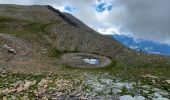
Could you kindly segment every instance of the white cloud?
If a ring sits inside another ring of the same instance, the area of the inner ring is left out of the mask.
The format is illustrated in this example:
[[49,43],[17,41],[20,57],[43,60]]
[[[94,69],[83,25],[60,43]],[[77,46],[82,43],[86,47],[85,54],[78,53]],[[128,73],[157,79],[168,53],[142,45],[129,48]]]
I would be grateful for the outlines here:
[[0,0],[0,4],[15,4],[28,5],[32,4],[32,1],[30,0]]
[[143,49],[149,53],[151,53],[153,49],[152,47],[146,47]]
[[135,45],[128,46],[132,49],[137,50],[140,48],[136,45]]
[[99,28],[98,31],[99,32],[105,35],[118,34],[120,35],[119,31],[117,29],[113,28],[104,28],[106,29],[102,28]]
[[156,54],[162,54],[159,52],[153,51],[155,50],[151,47],[145,47],[144,50],[149,53]]
[[161,55],[163,53],[157,52],[152,52],[152,54],[157,54]]

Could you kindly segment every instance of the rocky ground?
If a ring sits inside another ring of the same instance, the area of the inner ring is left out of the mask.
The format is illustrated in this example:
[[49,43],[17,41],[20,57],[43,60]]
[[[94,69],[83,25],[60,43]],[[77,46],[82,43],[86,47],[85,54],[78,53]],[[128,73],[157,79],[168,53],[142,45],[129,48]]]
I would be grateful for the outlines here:
[[98,71],[94,73],[90,71],[85,71],[81,73],[74,75],[66,74],[46,74],[48,73],[34,75],[30,74],[12,73],[13,72],[2,71],[0,75],[0,99],[5,100],[169,100],[170,96],[170,90],[169,86],[170,86],[169,80],[165,80],[158,77],[149,74],[131,79],[133,77],[126,78],[128,77],[121,78],[121,76],[114,75],[107,72],[104,72]]
[[[63,54],[68,52],[62,52],[55,49],[53,51],[49,51],[49,49],[45,48],[39,44],[29,42],[11,35],[5,34],[0,34],[0,96],[0,100],[120,100],[169,100],[170,96],[170,76],[169,72],[170,68],[166,66],[153,67],[148,65],[143,67],[135,67],[125,66],[114,63],[109,64],[109,66],[105,68],[87,69],[79,69],[68,66],[62,65],[61,60]],[[52,53],[52,56],[49,55]]]
[[16,37],[12,35],[0,33],[0,70],[4,69],[8,70],[10,69],[14,71],[17,71],[29,73],[35,72],[35,73],[39,72],[56,70],[59,68],[60,64],[61,63],[57,60],[50,57],[49,56],[49,50],[41,45],[37,43],[27,41],[23,39]]

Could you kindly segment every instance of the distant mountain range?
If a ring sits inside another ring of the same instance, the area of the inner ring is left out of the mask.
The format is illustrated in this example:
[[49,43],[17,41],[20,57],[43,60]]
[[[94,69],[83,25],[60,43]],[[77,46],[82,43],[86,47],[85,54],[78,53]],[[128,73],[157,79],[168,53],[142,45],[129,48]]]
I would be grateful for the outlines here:
[[146,52],[144,53],[159,54],[163,54],[161,55],[169,56],[170,54],[170,46],[165,44],[161,44],[154,41],[141,39],[136,40],[132,37],[130,37],[123,35],[112,35],[112,37],[118,41],[119,41],[125,45],[131,48],[132,49],[139,51]]

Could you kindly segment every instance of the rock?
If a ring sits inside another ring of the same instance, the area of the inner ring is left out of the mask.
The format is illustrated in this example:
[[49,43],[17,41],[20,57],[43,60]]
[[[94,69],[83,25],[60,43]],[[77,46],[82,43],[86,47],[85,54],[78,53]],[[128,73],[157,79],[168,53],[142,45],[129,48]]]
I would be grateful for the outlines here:
[[55,83],[56,86],[59,91],[61,91],[70,92],[73,88],[73,86],[71,82],[67,80],[57,80]]
[[14,84],[14,88],[17,89],[21,83],[22,84],[24,83],[22,81],[18,81]]
[[145,100],[145,97],[141,96],[135,96],[133,97],[129,95],[124,95],[120,97],[120,100]]
[[15,49],[14,49],[10,47],[6,44],[3,46],[4,49],[11,53],[15,53],[14,54],[16,53]]
[[41,99],[44,100],[49,100],[48,97],[45,96]]
[[37,88],[38,86],[38,90],[36,91],[34,91],[34,93],[36,96],[40,96],[44,94],[47,90],[48,87],[51,82],[52,84],[52,81],[44,78],[45,79],[43,79],[39,82]]
[[37,96],[41,96],[48,90],[43,88],[38,88],[38,91],[34,91],[34,94]]
[[156,98],[152,98],[152,100],[170,100],[168,98],[160,97]]
[[122,95],[124,96],[120,96],[120,100],[134,100],[134,98],[132,96],[128,95]]
[[21,84],[20,82],[18,89],[17,87],[17,92],[19,92],[24,91],[28,89],[32,86],[36,84],[36,83],[35,79],[34,81],[29,81],[25,80],[25,82]]
[[20,99],[25,100],[30,100],[28,96],[26,95],[25,95]]
[[3,69],[3,70],[0,71],[0,77],[6,77],[7,75],[7,71]]
[[10,89],[6,88],[2,90],[0,90],[0,96],[4,95],[8,95],[8,94],[18,91],[15,89]]
[[78,100],[78,97],[74,96],[76,95],[63,94],[62,92],[62,94],[55,96],[51,97],[51,100]]
[[60,92],[58,92],[57,95],[57,97],[64,95],[64,93]]
[[145,97],[141,96],[136,96],[135,95],[134,100],[145,100]]
[[7,71],[3,69],[4,70],[1,70],[2,75],[3,74],[7,74]]
[[52,81],[47,79],[42,79],[38,84],[39,87],[47,88],[49,83],[52,83]]
[[170,84],[170,80],[164,80],[169,84]]
[[148,74],[144,76],[141,77],[146,77],[154,79],[160,79],[158,77]]
[[4,96],[2,100],[8,100],[7,97]]
[[[14,95],[13,94],[10,98],[10,100],[17,100],[17,97]],[[25,100],[25,99],[24,98],[24,100]]]

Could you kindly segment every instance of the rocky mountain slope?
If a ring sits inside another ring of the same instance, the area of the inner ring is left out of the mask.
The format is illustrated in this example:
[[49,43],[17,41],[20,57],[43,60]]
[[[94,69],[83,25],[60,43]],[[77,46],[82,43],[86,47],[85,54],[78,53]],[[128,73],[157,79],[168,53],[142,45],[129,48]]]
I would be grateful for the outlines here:
[[70,14],[61,12],[48,5],[46,6],[35,5],[31,6],[8,5],[0,5],[0,32],[3,33],[11,34],[23,39],[36,43],[38,43],[46,48],[50,49],[54,48],[57,49],[61,51],[75,51],[79,52],[92,53],[106,56],[111,58],[119,63],[123,64],[136,65],[147,64],[154,63],[155,65],[162,64],[165,66],[169,65],[170,61],[168,57],[165,57],[157,55],[149,55],[139,52],[134,51],[123,45],[117,41],[108,36],[105,36],[101,35]]

